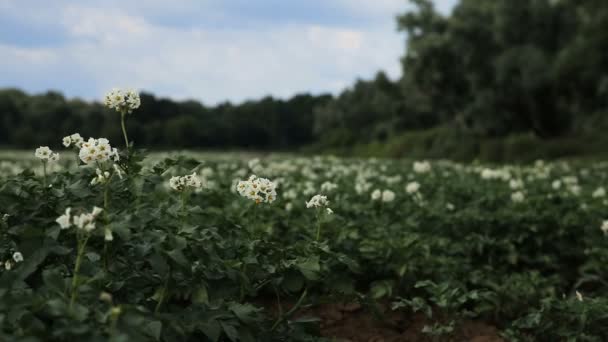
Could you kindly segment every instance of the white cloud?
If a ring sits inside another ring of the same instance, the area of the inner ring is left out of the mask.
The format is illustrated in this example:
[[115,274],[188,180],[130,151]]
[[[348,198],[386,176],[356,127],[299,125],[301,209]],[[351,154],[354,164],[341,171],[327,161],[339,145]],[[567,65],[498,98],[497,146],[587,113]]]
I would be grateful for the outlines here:
[[[100,98],[107,89],[116,86],[130,86],[148,90],[158,95],[179,98],[195,98],[211,104],[226,100],[239,101],[256,98],[270,94],[285,97],[301,92],[336,92],[351,84],[357,78],[370,78],[379,70],[385,70],[392,78],[400,75],[399,57],[403,52],[404,37],[394,31],[394,8],[403,7],[403,0],[382,0],[372,7],[370,1],[356,0],[360,4],[377,10],[369,15],[387,16],[386,22],[376,27],[341,27],[302,23],[263,26],[255,29],[218,27],[212,28],[163,26],[147,20],[148,11],[159,11],[168,3],[159,1],[145,2],[147,11],[123,10],[118,6],[89,4],[85,1],[78,5],[68,4],[52,15],[30,14],[32,20],[59,23],[68,35],[67,41],[55,46],[40,48],[0,46],[0,52],[4,59],[0,64],[0,74],[5,67],[15,69],[25,78],[33,78],[31,67],[69,69],[88,78],[97,94],[84,94],[89,98]],[[191,8],[193,1],[180,1],[172,5],[172,12]]]
[[0,53],[3,57],[3,66],[12,68],[19,67],[24,64],[30,66],[43,66],[56,63],[58,61],[58,57],[55,51],[45,48],[24,48],[0,44]]

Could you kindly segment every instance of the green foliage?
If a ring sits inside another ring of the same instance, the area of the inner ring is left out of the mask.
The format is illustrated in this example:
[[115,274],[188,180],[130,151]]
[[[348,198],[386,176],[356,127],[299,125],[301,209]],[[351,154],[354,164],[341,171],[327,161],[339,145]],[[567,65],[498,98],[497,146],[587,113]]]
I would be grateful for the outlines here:
[[[586,335],[587,340],[605,340],[608,249],[601,227],[607,202],[596,190],[607,182],[605,163],[539,163],[529,166],[503,166],[492,170],[478,164],[432,163],[430,171],[415,172],[410,161],[367,160],[328,158],[279,158],[245,163],[244,159],[206,156],[203,161],[186,156],[175,158],[146,158],[133,150],[121,165],[129,171],[122,179],[111,177],[107,210],[101,215],[79,258],[76,228],[62,230],[55,221],[70,206],[76,215],[103,203],[104,186],[88,184],[95,173],[90,167],[65,163],[49,170],[48,187],[44,187],[39,167],[13,174],[5,169],[1,177],[0,261],[10,261],[10,269],[0,271],[0,336],[6,340],[157,340],[246,341],[313,340],[318,338],[318,321],[298,314],[300,308],[333,301],[386,302],[406,314],[420,312],[429,317],[423,332],[446,339],[465,321],[473,319],[494,323],[514,340],[564,340]],[[253,172],[281,181],[277,202],[257,205],[231,191],[234,179],[243,179]],[[170,176],[194,173],[207,185],[200,191],[177,193],[167,186]],[[306,208],[304,202],[317,192],[327,194],[334,215]],[[373,189],[392,189],[396,199],[383,202],[369,199]],[[421,188],[407,193],[406,184],[417,181]],[[327,180],[336,184],[338,189],[320,190]],[[112,231],[115,239],[104,242],[104,228]],[[513,201],[512,194],[517,191],[524,193],[523,202]],[[18,251],[25,257],[21,263],[14,260],[12,254]],[[75,281],[75,263],[82,262]],[[575,298],[575,291],[582,292],[583,302]]]

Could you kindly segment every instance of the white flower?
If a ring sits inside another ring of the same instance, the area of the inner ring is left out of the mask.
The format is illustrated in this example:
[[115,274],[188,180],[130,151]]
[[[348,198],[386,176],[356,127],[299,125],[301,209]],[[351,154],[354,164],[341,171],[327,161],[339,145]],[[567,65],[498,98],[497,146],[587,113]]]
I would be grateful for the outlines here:
[[94,216],[92,217],[97,217],[102,211],[103,213],[103,209],[98,207],[94,206],[92,211],[91,214],[92,215]]
[[200,189],[203,185],[201,181],[195,173],[185,176],[176,176],[172,177],[169,181],[169,186],[173,189],[177,191],[183,191],[187,188]]
[[393,191],[389,190],[384,190],[382,193],[382,201],[385,202],[392,202],[395,198],[395,194]]
[[71,142],[72,144],[78,148],[82,148],[81,147],[84,142],[84,138],[78,133],[75,133],[70,136]]
[[608,234],[608,220],[605,220],[602,222],[601,229],[605,234]]
[[105,171],[105,172],[98,168],[97,167],[96,172],[97,176],[93,178],[91,182],[90,183],[91,185],[102,184],[109,180],[110,178],[110,173],[107,171]]
[[65,214],[61,216],[55,221],[60,225],[61,229],[65,229],[70,228],[72,224],[78,228],[89,232],[95,229],[95,221],[97,216],[104,210],[98,207],[94,207],[91,213],[84,213],[77,216],[71,216],[71,208],[67,208]]
[[338,185],[334,183],[327,181],[322,184],[321,185],[320,190],[321,188],[321,192],[330,192],[336,189],[337,189]]
[[525,197],[524,193],[520,191],[518,191],[511,194],[511,200],[516,203],[520,203],[524,201]]
[[104,237],[105,241],[113,241],[113,235],[111,230],[107,228],[105,230]]
[[285,205],[285,210],[287,211],[291,211],[293,208],[293,203],[289,202]]
[[355,185],[355,191],[359,194],[361,194],[368,191],[371,188],[372,184],[368,182],[363,179],[357,179],[357,183]]
[[49,148],[48,146],[41,146],[35,150],[35,156],[40,159],[44,160],[48,160],[52,152]]
[[509,183],[510,188],[513,190],[522,189],[524,186],[524,184],[522,180],[520,179],[511,179]]
[[481,178],[486,180],[501,179],[505,181],[511,179],[511,174],[506,170],[494,170],[486,168],[482,170],[481,174]]
[[10,270],[12,269],[12,262],[10,260],[6,260],[4,264],[5,270],[9,271]]
[[117,164],[113,164],[113,167],[115,172],[121,180],[122,179],[123,179],[122,171],[121,170],[118,166]]
[[552,188],[555,190],[557,190],[561,188],[562,182],[559,180],[554,180],[552,183]]
[[47,146],[41,146],[35,150],[35,156],[41,160],[44,161],[55,161],[59,160],[59,154],[57,153],[53,153],[53,151]]
[[330,208],[326,208],[326,211],[328,215],[330,215],[334,213],[334,211]]
[[580,195],[581,191],[581,187],[577,184],[575,184],[570,186],[569,186],[568,190],[574,195],[576,196]]
[[171,188],[177,191],[181,191],[185,188],[185,184],[182,183],[181,178],[183,177],[178,176],[174,176],[169,180],[169,184]]
[[117,148],[113,148],[111,153],[110,156],[114,162],[118,162],[120,160],[120,156],[118,152]]
[[307,202],[305,202],[307,208],[317,208],[326,207],[329,205],[329,201],[328,201],[326,196],[320,195],[315,195]]
[[593,192],[592,197],[594,198],[598,198],[605,197],[606,195],[606,191],[604,187],[599,187]]
[[408,194],[414,194],[418,192],[420,188],[420,184],[419,183],[414,181],[407,184],[405,189]]
[[59,216],[56,220],[56,222],[60,225],[61,229],[66,229],[70,227],[72,225],[71,220],[71,208],[68,207],[66,210],[64,215]]
[[79,133],[74,133],[74,134],[67,136],[64,137],[62,141],[64,146],[67,147],[73,146],[75,148],[81,148],[81,147],[84,142],[84,140]]
[[108,161],[111,157],[116,162],[117,150],[112,148],[107,139],[103,138],[95,139],[90,137],[88,141],[83,143],[80,149],[79,153],[79,157],[85,164],[89,164],[99,162],[103,162]]
[[424,161],[420,162],[414,162],[413,167],[414,172],[417,173],[426,173],[430,172],[431,168],[431,164],[427,161]]
[[187,186],[192,188],[197,189],[202,187],[202,183],[201,181],[196,174],[197,173],[193,173],[193,174],[185,176],[185,182]]
[[136,91],[132,90],[126,90],[124,91],[118,88],[114,88],[104,96],[104,105],[111,109],[113,109],[123,114],[129,114],[140,106],[141,103],[139,95]]
[[574,292],[576,293],[576,297],[578,301],[582,302],[583,301],[583,297],[581,293],[578,291]]
[[277,196],[276,188],[277,188],[276,184],[269,180],[265,178],[259,178],[255,175],[251,175],[248,180],[244,181],[239,181],[237,185],[237,190],[240,195],[244,197],[252,200],[256,202],[257,204],[262,203],[271,203],[275,201]]
[[382,193],[380,189],[375,189],[371,194],[371,199],[374,201],[381,199],[382,195]]
[[25,261],[24,260],[23,255],[19,252],[14,252],[12,256],[13,260],[17,263]]
[[297,191],[294,189],[289,189],[289,190],[284,192],[282,195],[285,199],[296,199],[297,197]]
[[90,232],[95,229],[95,221],[94,223],[95,217],[91,214],[83,213],[78,216],[74,216],[73,218],[75,226],[79,229],[85,230],[86,232]]

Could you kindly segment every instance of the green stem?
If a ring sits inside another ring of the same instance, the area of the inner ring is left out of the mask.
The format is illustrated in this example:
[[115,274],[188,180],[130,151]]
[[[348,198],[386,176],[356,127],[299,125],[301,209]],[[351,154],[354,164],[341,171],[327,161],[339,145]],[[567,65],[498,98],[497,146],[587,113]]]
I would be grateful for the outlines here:
[[126,116],[125,112],[121,112],[121,123],[122,131],[125,142],[126,149],[129,150],[129,140],[128,140],[126,128],[125,123],[125,116]]
[[320,237],[321,227],[321,221],[319,211],[319,209],[317,209],[316,216],[317,226],[316,237],[316,241],[319,241]]
[[117,330],[116,329],[118,318],[118,316],[116,316],[112,315],[112,316],[110,319],[110,336],[115,336]]
[[245,298],[245,282],[247,281],[246,270],[246,265],[244,262],[241,268],[241,273],[240,292],[240,298],[239,296],[241,303]]
[[45,190],[47,187],[47,163],[46,161],[42,161],[43,167],[43,183]]
[[278,289],[275,284],[272,284],[272,286],[276,296],[277,304],[279,312],[279,317],[283,316],[283,309],[281,301],[280,296]]
[[302,304],[307,295],[308,287],[306,287],[302,293],[300,297],[293,307],[284,315],[281,315],[273,325],[271,328],[271,331],[274,331],[278,325],[286,319],[296,311]]
[[163,285],[163,287],[161,291],[160,297],[155,309],[155,313],[159,312],[166,297],[166,294],[168,290],[169,280],[170,280],[172,271],[170,267],[169,268],[169,269]]
[[[105,224],[104,229],[107,229],[107,227],[109,223],[109,216],[108,212],[109,204],[109,186],[110,180],[113,175],[110,178],[110,179],[106,179],[104,184],[103,205]],[[104,237],[104,269],[107,273],[108,269],[109,259],[108,252],[108,242],[107,242]]]
[[186,210],[185,210],[187,198],[187,192],[185,189],[181,194],[181,212],[184,217],[186,216]]
[[78,240],[78,248],[77,257],[73,273],[72,283],[71,290],[71,295],[69,307],[70,311],[71,311],[74,304],[76,300],[78,287],[78,276],[81,265],[82,259],[87,242],[89,237],[88,233],[85,232],[86,236],[82,241]]

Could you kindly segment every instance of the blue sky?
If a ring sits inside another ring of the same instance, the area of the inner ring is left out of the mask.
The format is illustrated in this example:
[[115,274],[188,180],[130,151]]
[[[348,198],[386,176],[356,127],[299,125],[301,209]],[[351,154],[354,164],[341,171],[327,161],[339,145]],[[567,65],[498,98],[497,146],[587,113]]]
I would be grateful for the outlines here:
[[[358,78],[370,78],[380,69],[398,78],[401,72],[398,60],[404,50],[404,34],[396,32],[394,16],[409,7],[407,0],[149,0],[135,1],[113,0],[0,0],[0,87],[16,87],[31,92],[42,92],[51,89],[62,91],[66,96],[98,100],[111,87],[131,87],[178,99],[194,98],[210,105],[227,100],[237,102],[269,95],[285,98],[299,92],[339,92]],[[449,12],[457,0],[435,0],[436,6],[443,13]]]

